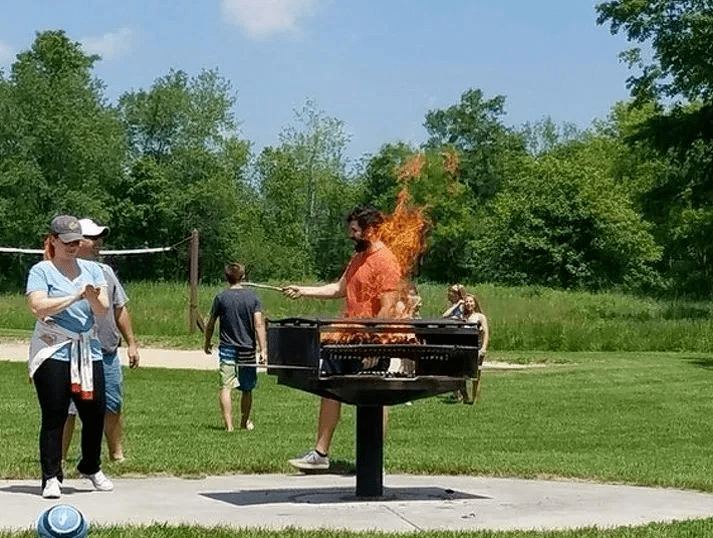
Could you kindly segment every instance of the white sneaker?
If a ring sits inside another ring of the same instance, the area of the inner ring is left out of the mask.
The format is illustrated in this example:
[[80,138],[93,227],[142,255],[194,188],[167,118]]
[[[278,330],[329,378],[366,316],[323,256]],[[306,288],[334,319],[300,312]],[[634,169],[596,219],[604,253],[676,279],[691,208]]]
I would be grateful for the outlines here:
[[92,483],[95,488],[100,491],[109,491],[113,490],[113,484],[104,474],[101,470],[93,474],[89,475],[84,474],[83,477],[89,479]]
[[290,464],[299,469],[312,470],[328,470],[330,465],[328,457],[319,455],[316,450],[312,450],[299,458],[289,460]]
[[253,422],[250,420],[249,419],[246,423],[245,427],[244,427],[240,429],[245,429],[249,431],[255,430],[254,429],[255,427]]
[[54,477],[47,480],[43,489],[42,494],[42,498],[55,499],[59,499],[61,496],[61,489],[59,479]]

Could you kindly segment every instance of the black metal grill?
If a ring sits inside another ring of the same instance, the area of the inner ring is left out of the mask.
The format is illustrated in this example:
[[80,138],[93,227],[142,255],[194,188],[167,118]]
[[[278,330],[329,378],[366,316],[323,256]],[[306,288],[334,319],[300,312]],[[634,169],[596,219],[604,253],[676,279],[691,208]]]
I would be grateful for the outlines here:
[[[480,369],[478,324],[451,320],[396,320],[374,319],[327,320],[302,318],[291,318],[268,322],[268,374],[277,375],[278,383],[357,406],[357,497],[381,497],[383,488],[382,465],[383,436],[382,425],[383,407],[460,389],[468,378],[478,378]],[[394,368],[394,364],[400,364],[403,368]]]

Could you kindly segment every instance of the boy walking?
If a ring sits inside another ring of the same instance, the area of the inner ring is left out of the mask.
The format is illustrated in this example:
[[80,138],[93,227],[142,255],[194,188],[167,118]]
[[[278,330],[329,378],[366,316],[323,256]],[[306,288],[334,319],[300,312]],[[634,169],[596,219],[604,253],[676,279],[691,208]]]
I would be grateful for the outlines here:
[[266,333],[261,303],[253,291],[240,285],[245,276],[245,266],[238,263],[229,263],[224,269],[228,287],[216,296],[213,303],[209,320],[206,326],[204,352],[210,355],[212,350],[211,341],[216,320],[220,320],[219,358],[220,390],[219,400],[224,421],[227,431],[233,431],[231,393],[237,377],[241,394],[241,417],[240,428],[250,430],[254,428],[250,415],[252,404],[252,393],[257,381],[257,369],[255,365],[256,343],[259,348],[259,364],[265,364],[267,358]]

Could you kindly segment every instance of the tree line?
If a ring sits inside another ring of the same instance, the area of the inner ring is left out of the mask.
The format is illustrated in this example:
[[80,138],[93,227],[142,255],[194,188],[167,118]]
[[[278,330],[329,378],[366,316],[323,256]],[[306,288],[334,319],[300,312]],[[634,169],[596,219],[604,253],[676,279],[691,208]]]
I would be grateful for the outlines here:
[[[697,296],[710,295],[713,224],[713,75],[713,57],[708,46],[713,17],[705,2],[630,2],[623,0],[598,4],[599,24],[610,23],[613,32],[625,31],[631,41],[653,41],[654,56],[646,66],[635,48],[621,54],[643,73],[630,79],[631,101],[613,104],[609,115],[584,130],[543,119],[514,128],[504,125],[505,99],[468,88],[456,104],[426,113],[423,123],[429,137],[420,148],[401,141],[386,141],[377,152],[351,164],[345,156],[349,141],[343,122],[327,115],[308,99],[280,135],[278,144],[253,153],[250,141],[241,138],[233,112],[237,94],[217,70],[204,70],[194,78],[178,69],[156,79],[150,88],[124,93],[114,105],[105,100],[103,83],[91,72],[98,57],[87,54],[62,31],[43,31],[0,79],[0,246],[38,247],[52,217],[60,212],[91,217],[112,227],[109,244],[113,249],[173,245],[196,229],[201,233],[201,271],[204,279],[218,280],[225,260],[244,260],[254,280],[329,280],[338,277],[351,250],[344,231],[344,216],[356,203],[371,203],[387,212],[392,210],[403,188],[430,221],[427,247],[414,274],[423,280],[482,282],[596,290],[613,289]],[[115,259],[123,279],[184,280],[188,266],[183,255],[161,255],[137,262],[137,258]],[[22,256],[0,255],[0,290],[20,289],[30,260]],[[691,32],[675,31],[686,24],[695,26]]]

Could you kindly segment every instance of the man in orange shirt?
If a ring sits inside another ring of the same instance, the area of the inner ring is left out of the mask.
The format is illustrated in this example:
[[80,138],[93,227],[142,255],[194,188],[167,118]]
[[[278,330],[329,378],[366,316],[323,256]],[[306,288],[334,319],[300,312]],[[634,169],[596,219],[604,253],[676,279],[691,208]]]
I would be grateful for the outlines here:
[[[294,299],[301,297],[328,299],[346,298],[346,318],[393,317],[398,295],[397,289],[401,276],[401,269],[395,256],[378,238],[376,234],[384,219],[383,214],[372,206],[362,205],[354,209],[346,218],[348,235],[354,243],[355,251],[345,271],[337,282],[317,287],[291,285],[285,288],[285,294]],[[302,457],[290,460],[291,464],[299,469],[312,470],[330,468],[328,455],[332,437],[340,417],[341,402],[325,398],[321,398],[316,443],[314,448]]]

